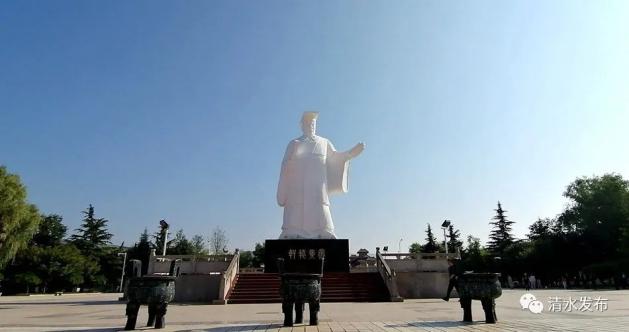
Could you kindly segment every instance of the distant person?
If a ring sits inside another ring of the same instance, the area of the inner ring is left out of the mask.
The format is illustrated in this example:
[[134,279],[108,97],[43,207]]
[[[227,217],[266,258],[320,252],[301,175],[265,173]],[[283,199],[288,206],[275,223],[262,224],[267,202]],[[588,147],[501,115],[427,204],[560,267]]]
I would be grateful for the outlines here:
[[524,273],[523,279],[523,283],[525,287],[525,290],[528,291],[530,290],[530,283],[529,278],[527,273]]
[[460,274],[460,270],[458,260],[450,259],[448,259],[448,264],[449,282],[446,296],[442,299],[445,301],[449,301],[450,295],[451,293],[453,288],[456,288],[458,294],[458,288],[457,283],[458,277]]
[[535,289],[536,287],[536,278],[532,273],[529,277],[529,286],[531,289]]
[[513,280],[510,274],[509,276],[508,274],[507,279],[507,284],[510,289],[513,289]]

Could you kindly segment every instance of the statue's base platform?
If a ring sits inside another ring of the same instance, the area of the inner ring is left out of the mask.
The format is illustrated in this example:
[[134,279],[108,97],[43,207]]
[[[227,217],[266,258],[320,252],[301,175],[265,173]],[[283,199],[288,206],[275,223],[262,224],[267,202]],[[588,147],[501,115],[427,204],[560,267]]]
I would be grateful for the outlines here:
[[349,272],[349,239],[278,239],[278,240],[265,240],[265,251],[264,264],[265,273],[278,273],[277,258],[283,258],[288,272],[315,273],[320,273],[320,259],[324,257],[324,263],[323,272]]

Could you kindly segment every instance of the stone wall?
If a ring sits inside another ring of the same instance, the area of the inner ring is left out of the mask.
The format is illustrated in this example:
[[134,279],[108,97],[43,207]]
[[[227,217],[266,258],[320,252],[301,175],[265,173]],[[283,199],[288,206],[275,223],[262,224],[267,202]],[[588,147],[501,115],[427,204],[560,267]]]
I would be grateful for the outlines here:
[[[385,259],[390,268],[395,271],[397,288],[400,296],[407,299],[420,298],[441,298],[446,295],[449,278],[447,258],[457,257],[453,254],[437,254],[401,255],[385,254]],[[454,290],[450,297],[457,297],[456,291]]]
[[223,278],[222,274],[191,274],[187,275],[180,275],[176,281],[176,289],[174,302],[199,302],[210,303],[215,300],[219,299],[219,294],[220,282],[222,282]]

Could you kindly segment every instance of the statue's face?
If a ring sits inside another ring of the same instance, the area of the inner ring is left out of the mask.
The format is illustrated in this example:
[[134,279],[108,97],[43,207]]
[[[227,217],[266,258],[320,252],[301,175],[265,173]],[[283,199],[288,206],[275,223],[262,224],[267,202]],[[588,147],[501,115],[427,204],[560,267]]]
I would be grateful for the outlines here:
[[302,122],[302,130],[305,136],[311,136],[315,134],[316,130],[316,119],[311,119],[313,120],[307,120]]

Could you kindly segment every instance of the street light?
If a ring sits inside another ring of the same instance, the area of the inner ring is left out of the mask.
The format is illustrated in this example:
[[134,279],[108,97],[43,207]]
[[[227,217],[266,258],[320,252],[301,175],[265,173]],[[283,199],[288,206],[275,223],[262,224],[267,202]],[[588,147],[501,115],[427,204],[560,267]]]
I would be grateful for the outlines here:
[[125,270],[127,253],[125,252],[121,253],[117,253],[118,258],[119,257],[123,257],[123,265],[121,275],[120,287],[119,291],[122,292],[123,292],[123,283],[125,274]]
[[168,235],[169,224],[164,220],[160,220],[159,222],[163,239],[163,248],[162,255],[165,256],[166,254],[167,245]]
[[446,256],[447,258],[448,252],[448,246],[447,242],[446,229],[451,225],[451,221],[449,220],[444,220],[444,221],[441,226],[443,230],[444,236],[444,240]]

